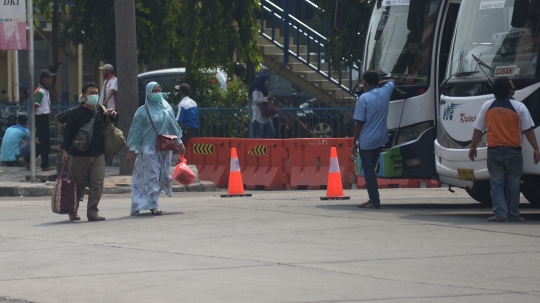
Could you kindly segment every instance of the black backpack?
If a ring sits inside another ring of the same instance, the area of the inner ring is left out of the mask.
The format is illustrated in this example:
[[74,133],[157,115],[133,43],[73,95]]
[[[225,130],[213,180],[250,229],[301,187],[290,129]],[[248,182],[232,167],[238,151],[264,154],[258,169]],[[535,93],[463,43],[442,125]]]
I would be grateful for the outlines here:
[[80,128],[73,140],[72,145],[73,148],[78,151],[83,152],[87,151],[90,146],[92,138],[93,132],[93,126],[95,119],[96,114],[97,116],[97,110],[95,106],[94,109],[94,115],[91,120]]

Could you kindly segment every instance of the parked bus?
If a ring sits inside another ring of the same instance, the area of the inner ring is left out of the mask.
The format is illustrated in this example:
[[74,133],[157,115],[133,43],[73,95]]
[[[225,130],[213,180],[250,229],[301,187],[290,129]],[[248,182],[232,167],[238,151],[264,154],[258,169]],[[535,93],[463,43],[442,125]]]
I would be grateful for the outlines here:
[[[473,199],[485,204],[491,204],[491,200],[487,162],[486,134],[484,133],[478,149],[476,161],[472,162],[467,158],[473,131],[473,123],[483,103],[494,98],[490,85],[494,79],[501,76],[508,76],[513,82],[516,88],[514,98],[524,103],[529,110],[536,126],[535,135],[540,138],[540,73],[538,57],[540,53],[540,0],[468,0],[463,2],[457,20],[455,36],[451,46],[448,61],[448,67],[445,73],[448,82],[441,87],[442,93],[438,106],[438,131],[435,143],[435,157],[436,169],[441,182],[457,187],[464,188]],[[533,149],[525,139],[523,143],[523,172],[521,190],[526,199],[533,205],[540,206],[540,166],[533,163]]]
[[389,141],[383,148],[379,161],[377,176],[385,178],[438,178],[434,161],[434,142],[437,133],[436,129],[437,105],[440,93],[438,87],[444,80],[448,58],[461,1],[445,0],[384,0],[375,1],[365,45],[362,71],[375,70],[385,79],[395,79],[396,87],[391,99],[388,117]]

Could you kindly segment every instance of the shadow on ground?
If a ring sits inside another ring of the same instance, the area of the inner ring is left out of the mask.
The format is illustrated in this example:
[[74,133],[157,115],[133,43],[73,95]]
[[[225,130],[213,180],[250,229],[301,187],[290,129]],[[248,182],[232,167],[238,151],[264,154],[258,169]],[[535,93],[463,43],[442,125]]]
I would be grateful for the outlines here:
[[184,212],[164,212],[164,214],[160,216],[154,216],[149,212],[145,212],[139,214],[135,216],[130,216],[130,215],[122,217],[112,218],[108,218],[104,221],[97,222],[91,221],[87,221],[82,215],[80,221],[71,221],[67,218],[67,214],[64,221],[51,222],[34,225],[37,226],[45,227],[50,226],[57,226],[65,224],[81,224],[85,223],[96,224],[104,223],[113,221],[132,220],[148,219],[152,218],[156,218],[167,216],[182,215]]
[[[398,214],[400,219],[415,221],[452,224],[457,225],[476,224],[480,222],[485,222],[487,218],[493,215],[490,207],[478,203],[456,204],[435,203],[383,204],[381,210],[367,209],[357,207],[358,203],[354,204],[326,205],[319,205],[315,207],[328,210],[332,210],[356,212],[362,212],[368,214],[387,213]],[[527,224],[540,224],[540,209],[534,207],[528,203],[522,203],[519,208],[523,217],[527,220]]]

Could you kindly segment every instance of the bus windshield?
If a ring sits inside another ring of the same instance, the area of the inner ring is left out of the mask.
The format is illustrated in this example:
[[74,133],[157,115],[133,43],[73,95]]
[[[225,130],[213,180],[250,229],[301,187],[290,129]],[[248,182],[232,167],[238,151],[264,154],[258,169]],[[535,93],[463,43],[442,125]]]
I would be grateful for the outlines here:
[[440,0],[430,0],[425,2],[423,15],[424,29],[409,31],[407,27],[409,0],[400,0],[398,1],[383,1],[379,8],[376,3],[371,19],[366,46],[363,70],[376,70],[383,76],[395,79],[397,85],[409,85],[428,84],[433,36]]
[[[472,79],[487,78],[486,73],[491,78],[504,76],[527,77],[535,77],[537,73],[537,65],[540,40],[540,32],[538,28],[539,10],[539,1],[534,0],[529,3],[528,15],[525,27],[517,28],[511,26],[514,1],[510,0],[468,0],[463,2],[459,13],[454,41],[450,54],[449,65],[447,71],[447,78],[456,73],[475,71],[479,72],[467,78]],[[474,55],[491,68],[481,67],[473,57]]]

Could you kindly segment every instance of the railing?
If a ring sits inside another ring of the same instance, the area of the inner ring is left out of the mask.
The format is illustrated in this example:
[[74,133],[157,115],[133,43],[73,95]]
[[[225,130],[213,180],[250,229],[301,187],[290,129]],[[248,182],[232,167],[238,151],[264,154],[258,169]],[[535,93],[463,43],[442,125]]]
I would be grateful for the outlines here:
[[[7,128],[15,124],[18,115],[26,115],[28,118],[28,125],[30,125],[29,108],[29,104],[27,101],[27,105],[16,103],[6,102],[4,101],[0,103],[0,143],[2,139]],[[63,134],[61,128],[58,124],[53,118],[56,114],[69,108],[75,105],[69,105],[67,106],[51,106],[51,121],[50,125],[51,137],[51,145],[56,145],[61,143]]]
[[[277,116],[272,119],[276,133],[276,138],[339,138],[352,137],[354,129],[352,125],[351,120],[344,117],[344,112],[354,113],[354,109],[348,108],[277,108]],[[201,137],[249,138],[250,114],[250,108],[244,108],[240,109],[232,108],[199,108],[199,114],[201,126],[200,133]]]
[[[347,82],[342,79],[342,72],[337,72],[337,78],[333,77],[331,61],[326,58],[324,50],[327,42],[328,30],[328,26],[325,21],[324,31],[324,36],[306,24],[306,11],[320,8],[312,2],[307,0],[297,0],[302,2],[301,8],[301,13],[291,12],[291,3],[296,3],[296,0],[281,0],[282,7],[278,6],[270,0],[260,0],[261,12],[260,20],[261,24],[260,31],[261,35],[283,51],[284,58],[283,60],[285,64],[289,63],[290,56],[303,63],[332,83],[333,83],[349,94],[353,95],[353,89],[355,85],[354,80],[358,78],[360,62],[354,65],[352,69],[348,69],[349,75]],[[276,28],[283,29],[283,37],[276,37]],[[290,44],[291,33],[297,47],[291,49]],[[271,30],[271,35],[265,33],[265,26],[269,26]],[[326,68],[321,67],[323,63],[328,63]],[[280,43],[277,38],[283,38],[283,43]],[[306,52],[302,51],[305,46]]]

